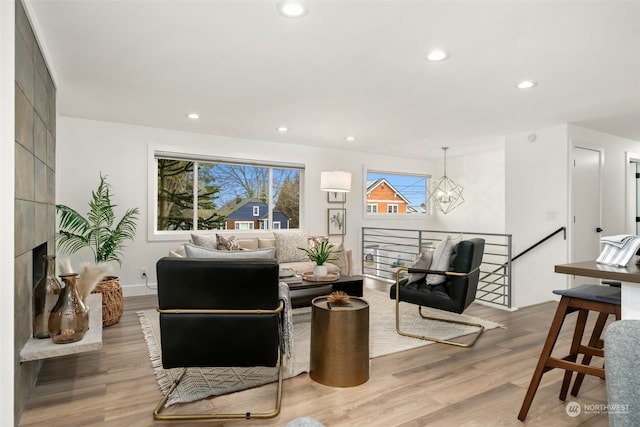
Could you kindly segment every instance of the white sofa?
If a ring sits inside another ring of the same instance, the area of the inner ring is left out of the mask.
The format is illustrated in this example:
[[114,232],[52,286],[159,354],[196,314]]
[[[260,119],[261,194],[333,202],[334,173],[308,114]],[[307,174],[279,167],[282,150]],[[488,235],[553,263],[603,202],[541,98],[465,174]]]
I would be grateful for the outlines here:
[[[219,241],[221,240],[233,243],[233,249],[245,251],[262,250],[269,248],[275,248],[275,257],[279,262],[281,268],[289,268],[299,274],[312,271],[315,263],[309,260],[304,253],[296,248],[303,247],[309,247],[310,243],[323,239],[328,239],[324,236],[308,236],[303,231],[297,230],[275,232],[259,237],[236,237],[230,232],[213,234],[193,234],[190,243],[210,250],[213,257],[217,252],[226,249],[220,249]],[[351,276],[352,272],[352,251],[344,248],[339,244],[335,244],[336,248],[340,250],[337,261],[325,264],[330,272],[339,272],[343,275]],[[186,257],[186,251],[183,243],[168,255]]]

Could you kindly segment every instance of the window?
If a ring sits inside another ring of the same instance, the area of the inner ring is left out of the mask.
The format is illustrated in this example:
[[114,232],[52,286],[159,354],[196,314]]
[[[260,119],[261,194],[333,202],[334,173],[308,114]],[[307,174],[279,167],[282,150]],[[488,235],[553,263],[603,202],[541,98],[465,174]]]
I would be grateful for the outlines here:
[[249,221],[236,221],[234,224],[234,228],[237,230],[253,230],[254,228],[254,223]]
[[281,223],[278,221],[274,221],[273,224],[273,229],[281,229]]
[[249,163],[244,160],[235,161],[227,159],[205,158],[201,156],[183,154],[154,152],[157,188],[155,196],[156,220],[155,232],[175,232],[189,230],[216,230],[227,229],[244,230],[263,229],[280,228],[299,228],[301,191],[301,180],[304,169],[301,165],[269,164]]
[[429,175],[412,174],[367,170],[366,174],[365,205],[365,215],[382,218],[388,215],[411,215],[417,217],[421,214],[429,213],[427,208]]

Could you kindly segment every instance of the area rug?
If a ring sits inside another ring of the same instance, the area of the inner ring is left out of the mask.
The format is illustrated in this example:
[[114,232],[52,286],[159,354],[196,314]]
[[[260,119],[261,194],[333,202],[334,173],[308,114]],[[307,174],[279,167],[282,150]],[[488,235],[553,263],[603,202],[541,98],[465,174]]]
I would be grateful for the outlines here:
[[[257,367],[255,368],[190,368],[181,382],[167,402],[166,406],[195,401],[211,396],[225,394],[277,381],[277,368]],[[364,288],[364,298],[370,305],[370,357],[372,358],[431,344],[431,342],[411,338],[398,335],[395,329],[395,301],[390,299],[388,293]],[[155,375],[162,393],[166,393],[182,369],[163,369],[161,361],[159,319],[159,314],[154,310],[144,310],[137,313],[141,323]],[[435,337],[443,339],[450,339],[470,334],[476,331],[474,327],[424,320],[419,317],[417,307],[413,305],[401,303],[401,323],[403,331],[415,334]],[[285,378],[290,378],[307,371],[309,366],[311,307],[293,310],[293,349],[291,361],[285,369]],[[438,310],[422,309],[424,314],[444,318],[454,318],[484,325],[486,330],[503,326],[497,323],[464,315],[458,315]]]

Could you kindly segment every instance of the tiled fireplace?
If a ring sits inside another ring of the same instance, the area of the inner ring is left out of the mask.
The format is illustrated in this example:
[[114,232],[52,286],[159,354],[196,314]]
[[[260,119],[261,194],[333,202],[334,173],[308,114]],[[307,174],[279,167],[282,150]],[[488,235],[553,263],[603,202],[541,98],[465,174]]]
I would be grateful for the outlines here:
[[35,383],[42,362],[19,363],[19,352],[31,335],[33,274],[41,274],[43,253],[55,253],[55,143],[56,130],[55,88],[43,56],[21,2],[16,0],[15,65],[15,237],[14,244],[15,262],[15,337],[14,348],[15,380],[15,426],[18,421]]

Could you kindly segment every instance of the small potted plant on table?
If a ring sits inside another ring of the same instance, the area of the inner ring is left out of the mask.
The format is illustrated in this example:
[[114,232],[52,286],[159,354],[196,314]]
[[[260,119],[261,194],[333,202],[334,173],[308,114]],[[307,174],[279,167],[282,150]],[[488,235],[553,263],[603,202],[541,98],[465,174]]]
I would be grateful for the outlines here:
[[327,266],[323,264],[327,262],[334,261],[338,259],[336,254],[341,251],[335,249],[334,245],[326,240],[310,248],[297,248],[305,252],[311,261],[315,262],[313,274],[317,277],[324,277],[328,275]]

